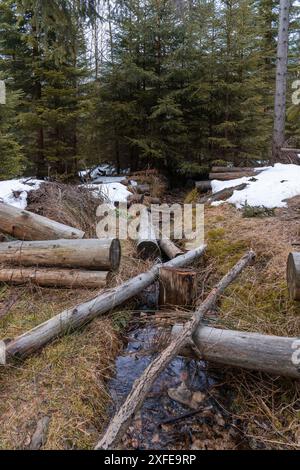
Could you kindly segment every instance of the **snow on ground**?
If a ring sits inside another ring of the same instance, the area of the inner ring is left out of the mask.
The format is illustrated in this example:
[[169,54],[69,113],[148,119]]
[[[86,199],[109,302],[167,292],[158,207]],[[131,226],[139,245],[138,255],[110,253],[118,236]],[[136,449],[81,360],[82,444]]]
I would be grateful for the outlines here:
[[[300,195],[300,166],[291,164],[282,164],[278,163],[273,167],[267,167],[259,174],[255,176],[256,181],[251,181],[252,177],[245,177],[234,180],[226,181],[212,180],[212,189],[214,193],[223,189],[238,185],[244,183],[248,183],[248,185],[243,191],[234,191],[233,195],[225,202],[234,204],[237,208],[241,208],[246,203],[251,206],[264,206],[268,208],[284,207],[288,206],[285,200],[295,196]],[[218,205],[222,202],[218,201],[211,204]]]
[[3,181],[0,181],[0,202],[8,204],[21,209],[25,209],[27,206],[27,192],[33,190],[38,189],[40,185],[44,181],[33,179],[28,178],[24,179],[15,179]]
[[119,182],[114,183],[98,184],[87,184],[83,186],[94,189],[95,196],[100,195],[106,197],[107,201],[112,203],[119,202],[127,202],[127,198],[133,194],[127,189],[128,188]]

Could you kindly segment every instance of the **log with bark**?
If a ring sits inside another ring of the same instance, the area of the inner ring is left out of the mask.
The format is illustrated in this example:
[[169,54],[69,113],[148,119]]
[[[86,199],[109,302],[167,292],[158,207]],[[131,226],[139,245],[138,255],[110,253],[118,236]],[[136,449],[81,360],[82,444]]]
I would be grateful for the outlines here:
[[161,267],[159,273],[159,305],[163,307],[177,306],[192,307],[195,301],[197,292],[197,272],[190,269],[182,269],[167,267]]
[[51,266],[69,268],[82,268],[98,270],[114,270],[119,267],[121,254],[120,242],[116,239],[85,239],[81,240],[72,240],[28,241],[22,242],[18,241],[5,243],[0,243],[0,263],[25,266]]
[[[16,358],[24,359],[31,354],[45,346],[49,342],[82,326],[94,319],[96,317],[107,313],[131,298],[137,295],[144,289],[151,285],[157,278],[161,264],[157,264],[150,270],[133,278],[114,288],[108,290],[88,301],[75,307],[66,310],[7,343],[1,341],[0,356],[0,363],[4,364]],[[164,264],[164,266],[176,267],[180,268],[188,265],[200,258],[205,252],[206,246],[203,245],[198,248],[172,260]]]
[[181,256],[184,252],[174,244],[174,242],[167,238],[162,238],[159,242],[160,247],[167,256],[171,259],[173,259],[178,256]]
[[300,253],[295,252],[289,254],[287,264],[287,281],[290,297],[293,300],[300,301]]
[[201,193],[205,193],[206,192],[211,191],[212,188],[211,181],[196,181],[195,184],[195,188],[197,188]]
[[77,229],[57,222],[40,215],[35,214],[28,211],[19,209],[7,204],[0,203],[0,231],[21,240],[42,240],[67,239],[82,239],[85,234],[83,231]]
[[209,176],[210,180],[215,180],[226,181],[235,179],[239,179],[245,177],[253,177],[257,175],[258,175],[258,173],[254,171],[250,171],[246,172],[239,172],[215,173],[210,173]]
[[151,258],[157,258],[161,256],[161,252],[157,241],[155,231],[153,226],[151,222],[151,216],[146,208],[141,212],[140,216],[138,233],[137,246],[137,252],[140,257],[144,259]]
[[[189,344],[194,333],[200,324],[204,315],[213,308],[218,298],[235,279],[249,263],[253,261],[255,254],[251,251],[244,256],[235,266],[217,285],[198,309],[194,313],[191,320],[184,326],[180,336],[171,341],[169,345],[145,370],[141,377],[136,380],[130,393],[124,403],[111,421],[106,431],[94,449],[116,449],[122,437],[126,431],[132,419],[142,404],[147,395],[151,389],[155,381],[168,364],[176,357],[183,348]],[[180,259],[180,257],[173,260],[174,261]]]
[[47,287],[82,288],[94,289],[106,286],[109,273],[106,271],[94,271],[74,269],[41,268],[29,267],[12,267],[2,266],[0,269],[0,281],[7,284],[20,285],[28,283],[32,283],[36,285]]
[[240,191],[246,188],[247,187],[247,183],[243,183],[241,184],[236,186],[232,186],[229,188],[225,188],[222,190],[207,196],[202,197],[199,202],[202,204],[206,203],[210,203],[216,201],[226,200],[230,198],[233,195],[234,191]]
[[[195,347],[189,347],[181,351],[185,355],[197,356],[202,359],[227,366],[249,369],[277,375],[295,378],[300,378],[300,372],[299,367],[293,360],[293,354],[295,351],[298,338],[280,337],[239,331],[227,330],[200,325],[193,335],[193,340]],[[181,336],[184,327],[180,325],[175,325],[172,330],[172,337],[176,338]]]

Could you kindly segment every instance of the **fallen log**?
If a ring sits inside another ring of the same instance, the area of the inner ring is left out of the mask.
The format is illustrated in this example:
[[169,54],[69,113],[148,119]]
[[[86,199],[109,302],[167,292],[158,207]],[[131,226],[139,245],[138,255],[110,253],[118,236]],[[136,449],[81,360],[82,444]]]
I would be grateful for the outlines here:
[[210,191],[212,188],[211,181],[196,181],[195,184],[195,188],[198,189],[203,193]]
[[164,253],[171,259],[173,259],[178,256],[180,256],[185,253],[184,252],[174,244],[171,240],[167,238],[164,238],[159,241],[160,248],[164,251]]
[[69,268],[83,268],[99,270],[114,270],[119,267],[121,254],[120,243],[118,239],[85,239],[83,240],[62,240],[22,242],[18,241],[5,243],[0,243],[0,263],[27,266],[51,266]]
[[[158,276],[160,265],[160,263],[147,272],[139,275],[125,282],[119,286],[108,290],[88,301],[73,308],[64,311],[11,341],[6,344],[1,341],[0,356],[0,363],[5,364],[15,358],[23,359],[40,349],[52,340],[76,329],[89,322],[96,317],[102,315],[135,296],[154,282]],[[197,249],[189,252],[168,262],[163,266],[179,267],[183,267],[188,265],[198,259],[204,254],[206,247],[203,245]],[[3,350],[5,344],[5,350]]]
[[210,173],[209,176],[210,180],[215,180],[226,181],[235,179],[239,179],[245,177],[252,177],[258,175],[258,173],[253,171],[249,171],[247,172],[236,172],[230,173],[232,172],[226,173]]
[[151,258],[157,258],[161,256],[161,252],[158,244],[153,226],[151,222],[151,218],[150,214],[146,208],[141,212],[140,217],[138,234],[137,245],[137,252],[140,257],[144,259]]
[[291,300],[300,301],[300,253],[293,252],[289,254],[287,264],[287,282],[290,296]]
[[167,267],[161,267],[159,271],[159,305],[163,307],[177,306],[192,307],[195,301],[197,292],[197,284],[196,280],[197,272],[190,269],[182,269]]
[[[298,338],[281,337],[237,331],[220,329],[201,325],[196,330],[193,336],[193,341],[196,347],[192,349],[188,347],[183,353],[192,355],[196,353],[199,358],[219,364],[234,367],[249,369],[277,375],[295,378],[300,378],[299,364],[293,363],[293,355]],[[180,325],[175,325],[172,330],[172,338],[176,338],[181,336],[184,327]]]
[[216,166],[214,167],[212,167],[211,172],[214,173],[235,173],[252,172],[256,172],[257,170],[253,167],[227,167],[219,166],[221,167]]
[[0,267],[0,281],[7,284],[20,285],[28,283],[32,283],[36,285],[47,287],[81,288],[94,289],[106,286],[109,273],[106,271],[98,271],[78,270],[46,268],[40,268],[31,267],[27,268],[23,267],[19,268]]
[[201,203],[199,204],[210,203],[215,201],[219,201],[228,199],[233,195],[234,191],[240,191],[246,188],[247,187],[247,183],[242,183],[242,184],[235,186],[231,186],[230,188],[226,188],[222,190],[207,196],[202,197],[199,202]]
[[150,186],[147,184],[142,184],[138,185],[134,187],[135,191],[139,194],[150,194]]
[[[218,284],[211,292],[203,303],[194,313],[192,318],[184,327],[180,336],[171,341],[169,345],[145,370],[141,377],[136,380],[130,393],[124,403],[111,421],[106,431],[101,439],[97,444],[95,449],[116,449],[117,445],[127,429],[133,417],[142,404],[152,386],[163,370],[169,363],[187,344],[189,344],[194,333],[200,324],[203,317],[215,304],[218,298],[240,273],[254,258],[255,254],[251,251],[244,256],[235,266]],[[177,261],[180,257],[175,259]]]
[[0,203],[0,231],[10,235],[21,240],[43,240],[66,239],[82,239],[86,233],[82,231],[57,222],[37,214],[32,213],[28,211],[19,209],[4,203]]

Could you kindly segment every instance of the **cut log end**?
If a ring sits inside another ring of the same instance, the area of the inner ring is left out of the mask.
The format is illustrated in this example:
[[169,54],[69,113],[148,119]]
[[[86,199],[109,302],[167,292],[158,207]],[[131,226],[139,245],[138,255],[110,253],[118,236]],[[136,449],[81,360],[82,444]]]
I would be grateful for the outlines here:
[[121,247],[120,240],[118,239],[113,239],[110,246],[110,250],[109,257],[112,271],[113,270],[114,271],[118,269],[120,264],[121,256]]
[[140,241],[137,247],[137,251],[138,255],[139,256],[143,259],[153,258],[157,258],[161,256],[161,253],[159,247],[156,242],[154,242],[151,240],[143,240],[145,241]]
[[290,253],[288,258],[287,265],[287,282],[290,296],[291,300],[300,301],[300,253]]

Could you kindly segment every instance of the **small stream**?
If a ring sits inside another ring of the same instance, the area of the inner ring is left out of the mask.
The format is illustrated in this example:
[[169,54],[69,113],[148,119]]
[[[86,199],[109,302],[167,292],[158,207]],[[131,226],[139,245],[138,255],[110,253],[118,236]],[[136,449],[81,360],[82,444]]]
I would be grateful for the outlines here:
[[[127,449],[149,449],[162,450],[183,449],[187,450],[200,448],[209,449],[226,448],[231,449],[236,448],[239,439],[236,432],[232,426],[231,414],[227,411],[231,404],[233,398],[229,388],[223,384],[222,375],[219,371],[215,373],[209,370],[205,362],[180,357],[176,357],[163,372],[152,388],[140,411],[129,429],[123,442],[123,447]],[[115,376],[110,380],[109,388],[112,399],[112,403],[109,413],[112,417],[128,395],[135,380],[140,377],[155,355],[151,346],[157,339],[160,332],[158,328],[146,325],[137,327],[129,332],[124,350],[116,360],[115,366],[116,370]],[[199,405],[193,407],[182,404],[169,397],[169,389],[177,388],[184,383],[191,393],[202,392],[192,396],[200,396]],[[141,302],[142,312],[146,310],[149,316],[149,304],[152,308],[155,303],[155,295],[150,290],[147,304]]]

